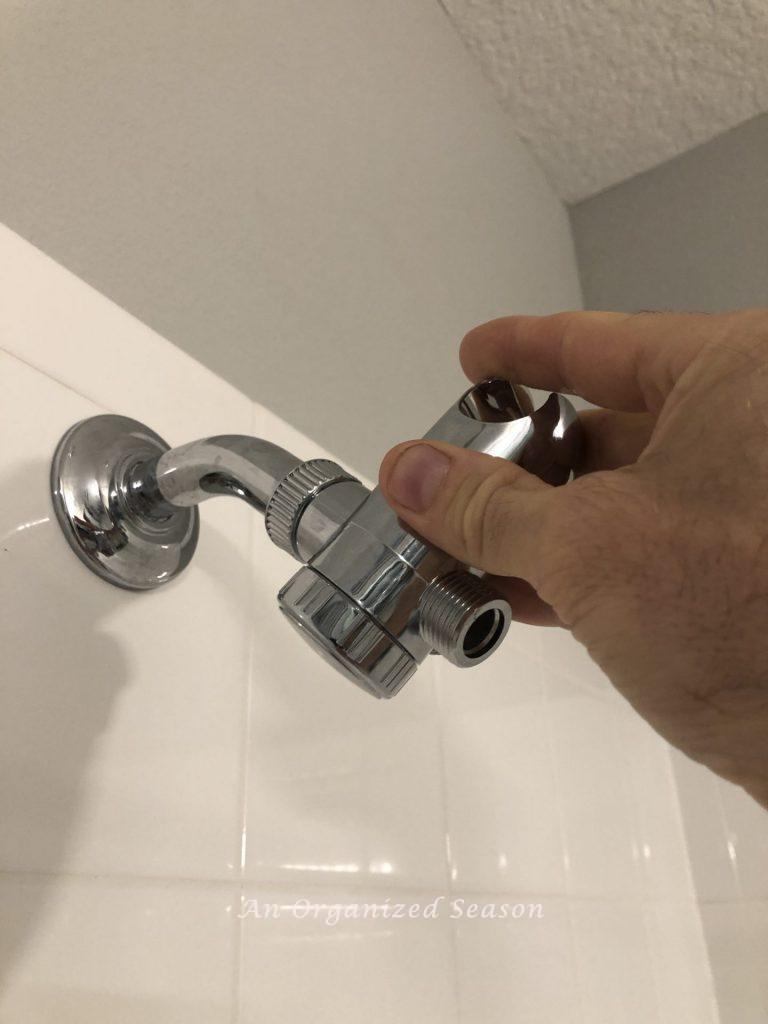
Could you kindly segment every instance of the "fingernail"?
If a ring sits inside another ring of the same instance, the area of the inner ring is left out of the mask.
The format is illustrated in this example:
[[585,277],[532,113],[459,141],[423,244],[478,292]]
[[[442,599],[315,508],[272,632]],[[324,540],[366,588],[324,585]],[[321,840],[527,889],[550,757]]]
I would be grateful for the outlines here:
[[392,498],[404,507],[417,512],[424,512],[431,506],[451,464],[449,458],[438,450],[427,444],[416,444],[408,448],[401,454],[389,476],[387,484],[387,490]]

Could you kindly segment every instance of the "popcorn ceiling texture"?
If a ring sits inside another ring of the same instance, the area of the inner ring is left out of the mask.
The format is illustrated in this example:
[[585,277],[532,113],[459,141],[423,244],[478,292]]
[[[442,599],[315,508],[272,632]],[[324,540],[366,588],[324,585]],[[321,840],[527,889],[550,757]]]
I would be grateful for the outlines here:
[[577,201],[673,157],[768,108],[768,0],[440,0],[468,46],[480,62],[519,133],[541,162],[553,186],[566,202]]

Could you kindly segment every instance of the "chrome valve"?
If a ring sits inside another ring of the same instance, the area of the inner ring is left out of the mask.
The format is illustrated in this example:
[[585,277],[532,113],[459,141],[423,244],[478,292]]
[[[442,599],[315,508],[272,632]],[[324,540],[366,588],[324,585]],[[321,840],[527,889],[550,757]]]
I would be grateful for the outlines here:
[[[237,496],[264,514],[267,532],[272,541],[303,564],[278,594],[279,607],[294,627],[320,654],[375,697],[392,697],[431,651],[464,668],[479,664],[500,645],[512,619],[509,605],[481,576],[404,528],[377,488],[371,491],[330,459],[303,461],[268,441],[237,435],[210,437],[172,450],[158,435],[137,421],[105,414],[77,423],[61,439],[52,462],[51,485],[56,516],[72,548],[88,567],[108,582],[128,589],[145,590],[164,585],[182,571],[194,554],[199,528],[198,504],[217,493]],[[535,413],[525,392],[499,379],[475,385],[424,436],[513,461],[552,484],[566,483],[579,453],[580,431],[576,413],[567,399],[553,393]]]

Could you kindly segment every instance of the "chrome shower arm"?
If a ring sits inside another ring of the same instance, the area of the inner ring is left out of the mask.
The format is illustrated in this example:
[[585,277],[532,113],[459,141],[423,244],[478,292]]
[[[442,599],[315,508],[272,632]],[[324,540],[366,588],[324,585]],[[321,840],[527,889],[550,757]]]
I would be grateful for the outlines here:
[[179,509],[193,509],[202,502],[217,495],[231,495],[239,498],[264,515],[267,531],[273,542],[301,561],[307,561],[324,546],[370,494],[368,489],[333,461],[324,459],[304,461],[281,447],[263,439],[244,435],[217,435],[171,449],[145,462],[137,462],[125,475],[124,493],[129,512],[148,522],[162,522]]
[[129,483],[130,493],[143,513],[156,518],[166,514],[169,507],[192,507],[218,494],[230,494],[241,498],[257,510],[263,513],[279,482],[303,461],[281,447],[265,440],[244,435],[220,435],[198,440],[172,449],[146,463],[140,464],[131,471]]

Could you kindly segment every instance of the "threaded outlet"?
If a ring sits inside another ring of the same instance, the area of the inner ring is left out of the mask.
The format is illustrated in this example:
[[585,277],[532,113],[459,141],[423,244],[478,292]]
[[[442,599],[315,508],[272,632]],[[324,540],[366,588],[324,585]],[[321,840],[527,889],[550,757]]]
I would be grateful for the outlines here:
[[456,570],[435,580],[425,589],[420,602],[420,632],[423,639],[437,652],[459,667],[469,667],[477,664],[489,656],[504,638],[511,621],[511,607],[485,581],[466,570]]

